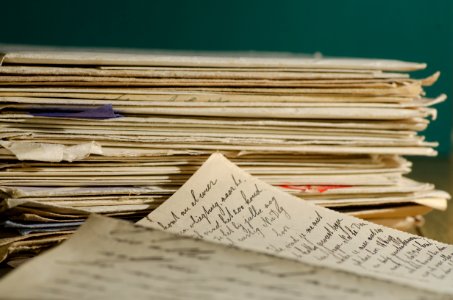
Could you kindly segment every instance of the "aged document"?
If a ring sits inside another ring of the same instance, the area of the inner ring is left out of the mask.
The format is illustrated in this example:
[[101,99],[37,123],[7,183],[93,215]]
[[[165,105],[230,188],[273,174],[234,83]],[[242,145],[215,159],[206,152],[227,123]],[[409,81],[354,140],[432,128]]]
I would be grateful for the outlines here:
[[406,299],[411,300],[434,299],[452,299],[448,296],[433,293],[320,267],[315,267],[293,261],[198,240],[187,237],[182,237],[158,230],[135,226],[128,222],[97,216],[91,216],[75,235],[61,246],[40,256],[16,270],[0,283],[0,299],[43,299],[47,300],[66,299],[263,299],[389,299]]
[[218,153],[214,153],[207,161],[173,196],[144,219],[139,224],[194,237],[299,261],[313,265],[327,267],[352,273],[399,283],[427,290],[453,295],[453,246],[394,230],[317,206],[290,195],[251,176]]
[[283,191],[316,205],[401,230],[415,230],[423,221],[423,215],[432,210],[446,210],[450,194],[435,189],[433,184],[409,181],[405,176],[411,171],[411,163],[400,155],[436,156],[438,143],[425,138],[422,132],[437,115],[436,105],[446,100],[446,95],[433,95],[424,89],[438,81],[440,71],[424,78],[412,72],[426,68],[426,64],[392,60],[340,58],[284,53],[243,53],[143,51],[128,49],[80,49],[0,45],[0,224],[0,262],[31,257],[69,236],[91,212],[136,222],[149,214],[179,189],[212,153],[219,152],[252,176]]

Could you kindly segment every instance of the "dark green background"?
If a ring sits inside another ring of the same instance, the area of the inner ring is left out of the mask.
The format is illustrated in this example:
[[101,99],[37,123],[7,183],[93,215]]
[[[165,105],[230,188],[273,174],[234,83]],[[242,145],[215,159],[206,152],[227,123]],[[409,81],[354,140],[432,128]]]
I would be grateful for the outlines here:
[[[391,58],[429,63],[428,71],[414,74],[420,76],[439,70],[443,73],[440,81],[433,87],[428,89],[428,95],[433,97],[443,91],[453,97],[452,81],[453,75],[453,1],[449,0],[405,0],[368,1],[364,0],[298,1],[147,1],[62,1],[22,1],[14,0],[1,2],[0,29],[0,43],[57,45],[202,50],[259,50],[313,53],[319,51],[325,55],[379,58]],[[452,124],[452,100],[447,102],[438,106],[440,118],[431,125],[426,134],[429,140],[437,140],[441,142],[439,149],[443,156],[450,152],[450,136]]]

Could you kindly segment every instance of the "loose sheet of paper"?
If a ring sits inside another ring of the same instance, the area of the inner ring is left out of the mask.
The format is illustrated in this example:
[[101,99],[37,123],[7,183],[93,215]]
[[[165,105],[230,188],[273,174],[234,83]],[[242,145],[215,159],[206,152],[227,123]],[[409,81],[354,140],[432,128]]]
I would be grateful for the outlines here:
[[1,46],[1,51],[5,54],[0,64],[35,64],[80,65],[129,66],[162,66],[193,67],[222,67],[261,68],[266,67],[270,68],[327,69],[381,70],[398,71],[425,69],[426,64],[420,63],[415,63],[393,60],[373,59],[355,59],[343,58],[339,59],[319,58],[296,55],[287,56],[247,55],[240,53],[202,55],[195,53],[143,51],[113,52],[101,52],[95,49],[90,51],[82,50],[72,50],[58,51],[54,49],[36,48],[20,49],[13,47]]
[[283,259],[184,237],[179,237],[162,231],[138,227],[126,222],[97,216],[92,216],[72,238],[61,246],[37,258],[15,271],[0,283],[0,294],[2,299],[135,299],[335,299],[409,299],[413,300],[432,299],[449,299],[448,296],[428,293],[423,291],[325,268],[311,266]]
[[202,167],[168,200],[144,219],[139,224],[256,251],[296,260],[314,265],[323,266],[439,292],[447,293],[453,295],[453,246],[387,228],[317,206],[285,193],[253,177],[217,153],[212,155]]

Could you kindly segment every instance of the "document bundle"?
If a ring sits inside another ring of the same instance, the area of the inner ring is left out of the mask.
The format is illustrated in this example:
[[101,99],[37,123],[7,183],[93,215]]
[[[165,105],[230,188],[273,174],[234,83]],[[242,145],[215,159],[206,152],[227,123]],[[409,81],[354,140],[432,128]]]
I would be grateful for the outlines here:
[[[427,99],[424,89],[436,81],[440,73],[418,80],[409,73],[426,68],[425,64],[386,60],[277,56],[154,52],[90,51],[59,49],[6,49],[2,51],[0,70],[0,161],[0,260],[28,257],[66,239],[93,213],[136,222],[165,203],[213,153],[221,154],[245,171],[266,183],[309,203],[380,224],[405,230],[420,222],[420,216],[434,209],[445,209],[450,196],[429,183],[417,182],[406,177],[412,164],[404,156],[434,156],[437,142],[427,141],[419,134],[437,114],[434,105],[445,100],[445,95]],[[192,201],[201,201],[207,191],[194,192]],[[243,194],[244,201],[252,201],[251,196]],[[226,190],[224,198],[235,191]]]
[[68,242],[24,264],[0,281],[0,295],[5,299],[59,299],[250,299],[337,299],[341,297],[348,299],[453,299],[453,246],[382,226],[319,206],[289,194],[250,175],[219,153],[214,153],[188,181],[164,203],[135,225],[124,221],[92,215]]

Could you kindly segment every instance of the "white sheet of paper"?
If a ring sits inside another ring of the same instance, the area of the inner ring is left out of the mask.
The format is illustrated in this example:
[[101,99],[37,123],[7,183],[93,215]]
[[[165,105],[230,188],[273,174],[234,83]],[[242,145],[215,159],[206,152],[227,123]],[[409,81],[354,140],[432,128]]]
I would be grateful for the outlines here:
[[60,145],[62,144],[39,143],[16,141],[18,142],[8,141],[0,141],[0,145],[15,155],[18,160],[33,160],[51,162],[57,162],[66,161],[70,162],[86,158],[91,154],[95,154],[102,155],[102,150],[101,146],[93,141],[70,146]]

